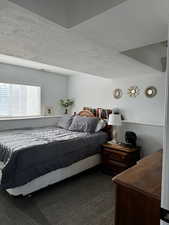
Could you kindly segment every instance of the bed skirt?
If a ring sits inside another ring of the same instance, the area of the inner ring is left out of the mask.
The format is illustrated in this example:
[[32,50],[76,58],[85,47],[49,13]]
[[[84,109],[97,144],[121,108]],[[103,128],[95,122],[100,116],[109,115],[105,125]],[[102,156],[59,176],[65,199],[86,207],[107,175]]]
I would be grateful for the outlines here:
[[77,174],[88,169],[100,164],[101,162],[101,156],[100,154],[96,154],[94,155],[79,161],[75,163],[70,166],[53,171],[46,174],[37,178],[26,184],[15,188],[7,189],[6,191],[11,195],[16,196],[21,195],[25,196],[34,192],[41,189],[58,182]]

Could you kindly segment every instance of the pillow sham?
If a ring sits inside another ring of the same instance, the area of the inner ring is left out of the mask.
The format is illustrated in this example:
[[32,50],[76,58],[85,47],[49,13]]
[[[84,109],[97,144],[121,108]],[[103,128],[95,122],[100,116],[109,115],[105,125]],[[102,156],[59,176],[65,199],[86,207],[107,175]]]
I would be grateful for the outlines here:
[[68,130],[72,122],[73,118],[73,116],[71,115],[66,115],[62,116],[59,120],[58,119],[57,126],[61,128],[66,129]]
[[106,126],[106,122],[102,119],[100,119],[97,124],[95,131],[95,132],[99,132],[101,130]]
[[83,132],[94,133],[98,122],[99,120],[98,118],[94,117],[82,117],[77,115],[77,116],[74,117],[71,125],[69,128],[69,130],[74,131]]

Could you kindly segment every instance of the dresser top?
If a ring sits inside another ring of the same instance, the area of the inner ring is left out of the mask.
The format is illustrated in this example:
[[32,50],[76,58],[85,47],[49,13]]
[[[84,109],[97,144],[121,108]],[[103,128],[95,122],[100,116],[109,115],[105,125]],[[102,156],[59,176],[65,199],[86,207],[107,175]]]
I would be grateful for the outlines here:
[[125,186],[128,188],[130,188],[140,192],[151,197],[155,198],[159,200],[161,199],[161,189],[162,169],[162,152],[156,152],[141,160],[134,166],[113,178],[113,182],[120,185]]

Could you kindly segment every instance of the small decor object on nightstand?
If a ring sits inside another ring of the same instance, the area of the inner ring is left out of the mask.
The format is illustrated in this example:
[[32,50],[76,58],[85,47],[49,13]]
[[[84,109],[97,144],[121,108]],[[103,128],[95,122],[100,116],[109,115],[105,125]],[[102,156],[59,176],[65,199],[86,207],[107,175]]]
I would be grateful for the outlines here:
[[134,132],[130,131],[126,131],[125,136],[125,140],[127,145],[135,147],[136,146],[137,138],[136,134]]
[[113,113],[109,115],[108,125],[113,125],[112,131],[112,135],[113,139],[108,143],[112,144],[117,144],[118,142],[118,129],[121,125],[121,114],[118,113],[118,114]]
[[74,104],[74,101],[72,99],[66,98],[65,99],[61,99],[60,102],[60,103],[65,109],[65,114],[69,113],[68,112],[68,108]]
[[128,95],[131,97],[137,97],[140,93],[140,89],[136,86],[130,86],[132,87],[128,88]]

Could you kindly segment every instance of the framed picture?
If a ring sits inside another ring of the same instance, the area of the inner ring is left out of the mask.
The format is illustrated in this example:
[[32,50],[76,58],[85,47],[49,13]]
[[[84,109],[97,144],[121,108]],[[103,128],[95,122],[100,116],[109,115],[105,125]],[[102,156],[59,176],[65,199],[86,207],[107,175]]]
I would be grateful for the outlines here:
[[53,106],[45,106],[45,114],[44,112],[45,116],[54,116],[55,115],[55,111]]

